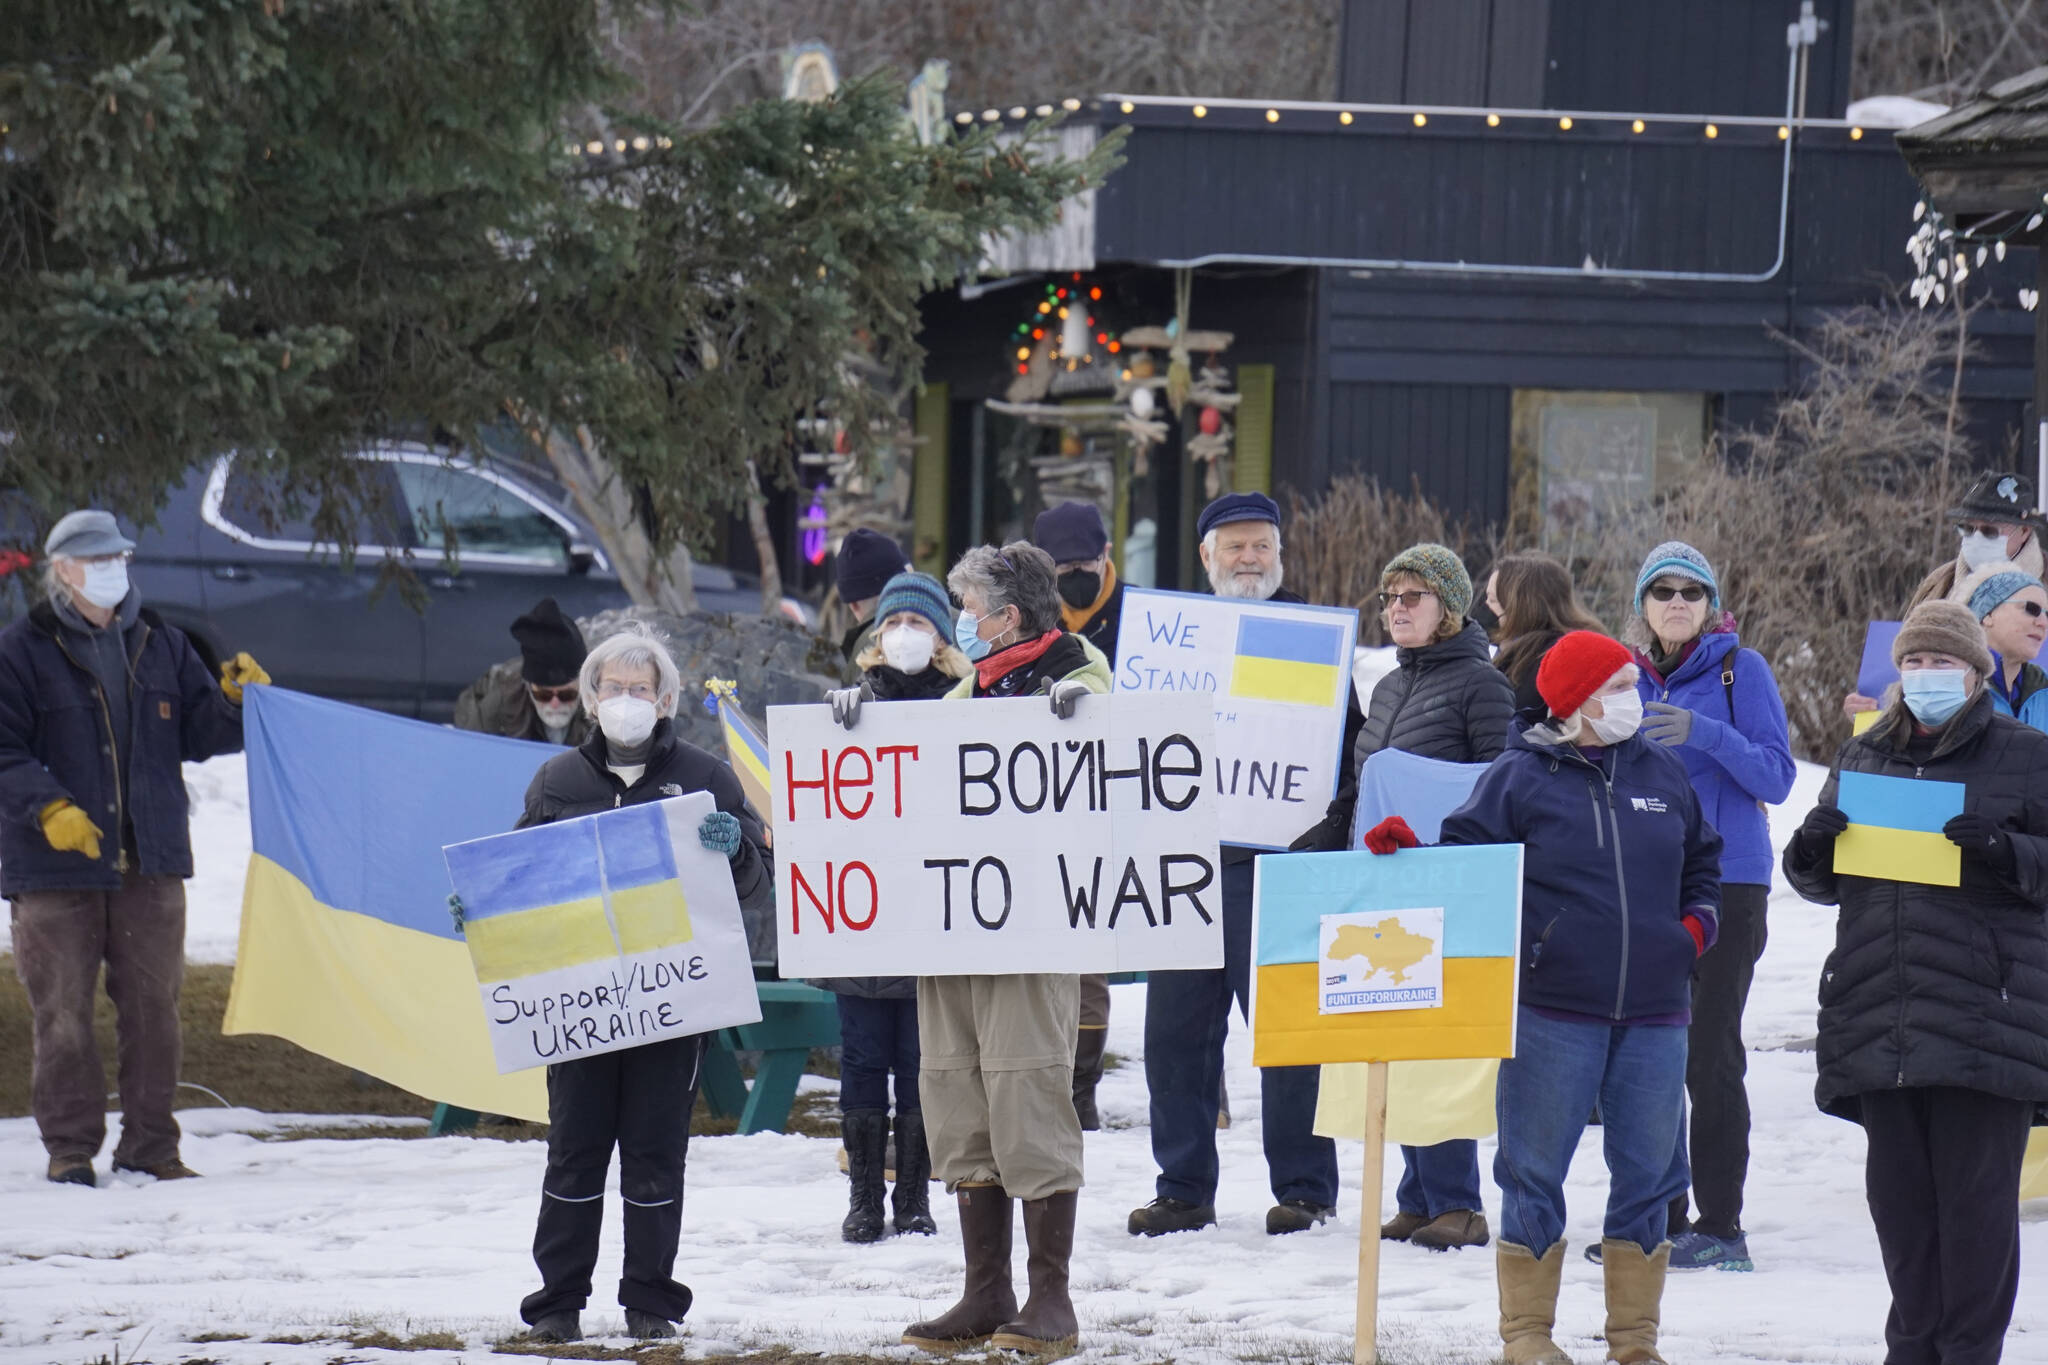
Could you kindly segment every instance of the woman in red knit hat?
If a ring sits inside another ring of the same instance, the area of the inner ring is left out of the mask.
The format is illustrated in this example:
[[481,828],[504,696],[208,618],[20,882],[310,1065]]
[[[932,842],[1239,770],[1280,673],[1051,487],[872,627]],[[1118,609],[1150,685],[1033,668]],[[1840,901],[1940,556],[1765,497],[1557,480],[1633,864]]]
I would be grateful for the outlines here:
[[[1444,845],[1524,844],[1520,1003],[1516,1055],[1501,1065],[1497,1094],[1501,1226],[1496,1258],[1505,1360],[1511,1365],[1570,1365],[1551,1336],[1564,1255],[1564,1180],[1592,1110],[1601,1110],[1610,1183],[1601,1254],[1606,1291],[1608,1359],[1627,1365],[1661,1362],[1656,1340],[1670,1245],[1665,1239],[1668,1204],[1689,1176],[1671,1167],[1681,1118],[1693,966],[1716,936],[1721,839],[1704,819],[1681,759],[1636,734],[1642,717],[1636,667],[1624,645],[1595,631],[1572,631],[1549,650],[1536,674],[1543,705],[1518,715],[1507,750],[1483,773],[1469,801],[1441,824]],[[1366,842],[1377,853],[1414,844],[1398,816],[1374,830]]]

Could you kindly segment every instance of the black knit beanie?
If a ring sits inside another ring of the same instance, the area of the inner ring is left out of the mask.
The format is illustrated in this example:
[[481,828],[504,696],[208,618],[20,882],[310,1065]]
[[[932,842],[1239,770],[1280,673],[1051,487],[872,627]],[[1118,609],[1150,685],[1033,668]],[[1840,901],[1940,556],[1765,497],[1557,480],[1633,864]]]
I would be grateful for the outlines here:
[[563,612],[552,597],[542,599],[533,609],[513,622],[510,630],[521,648],[523,680],[529,684],[544,687],[557,687],[576,681],[587,652],[583,636],[575,621]]

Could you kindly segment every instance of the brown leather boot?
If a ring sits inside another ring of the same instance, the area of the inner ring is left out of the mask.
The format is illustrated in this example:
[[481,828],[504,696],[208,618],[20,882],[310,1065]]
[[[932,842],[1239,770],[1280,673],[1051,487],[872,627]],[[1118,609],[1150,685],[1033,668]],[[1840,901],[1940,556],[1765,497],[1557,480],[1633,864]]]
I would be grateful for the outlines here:
[[1025,1201],[1023,1218],[1028,1244],[1029,1297],[1022,1311],[995,1331],[990,1344],[997,1349],[1046,1353],[1072,1350],[1078,1342],[1078,1323],[1069,1292],[1069,1267],[1076,1223],[1077,1193],[1059,1192],[1041,1199]]
[[1658,1350],[1661,1302],[1672,1244],[1662,1242],[1653,1255],[1646,1256],[1636,1242],[1603,1238],[1602,1253],[1606,1306],[1605,1335],[1609,1345],[1607,1359],[1620,1365],[1667,1365]]
[[1527,1247],[1503,1241],[1497,1244],[1496,1256],[1502,1359],[1507,1365],[1572,1365],[1571,1357],[1554,1342],[1555,1312],[1566,1245],[1559,1240],[1540,1259]]
[[1011,1276],[1012,1228],[1011,1198],[1003,1188],[993,1185],[960,1185],[956,1192],[965,1260],[964,1292],[958,1303],[936,1319],[910,1325],[901,1336],[902,1343],[942,1352],[979,1344],[1018,1313]]

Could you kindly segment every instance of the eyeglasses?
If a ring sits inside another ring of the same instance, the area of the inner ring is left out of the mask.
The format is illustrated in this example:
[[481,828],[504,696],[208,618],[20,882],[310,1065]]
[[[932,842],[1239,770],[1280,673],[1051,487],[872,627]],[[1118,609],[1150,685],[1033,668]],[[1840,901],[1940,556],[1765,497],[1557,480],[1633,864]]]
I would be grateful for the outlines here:
[[80,562],[89,566],[101,566],[113,564],[120,564],[125,565],[132,562],[133,553],[126,551],[102,555],[81,557]]
[[1976,535],[1992,537],[2003,540],[2007,537],[2009,530],[2007,526],[1995,523],[1983,522],[1964,522],[1957,525],[1959,535]]
[[636,682],[629,686],[610,679],[598,683],[597,694],[600,701],[626,696],[648,701],[655,700],[657,693],[657,684],[647,682]]
[[573,683],[552,688],[528,684],[528,689],[535,702],[544,703],[573,702],[578,699],[578,685]]
[[1675,596],[1680,597],[1689,604],[1695,604],[1705,599],[1708,591],[1699,585],[1690,585],[1682,587],[1674,587],[1666,585],[1658,585],[1648,589],[1647,596],[1658,603],[1668,603]]
[[1377,596],[1381,609],[1388,609],[1397,603],[1406,609],[1415,609],[1423,600],[1436,596],[1433,592],[1426,590],[1408,590],[1399,592],[1379,592]]

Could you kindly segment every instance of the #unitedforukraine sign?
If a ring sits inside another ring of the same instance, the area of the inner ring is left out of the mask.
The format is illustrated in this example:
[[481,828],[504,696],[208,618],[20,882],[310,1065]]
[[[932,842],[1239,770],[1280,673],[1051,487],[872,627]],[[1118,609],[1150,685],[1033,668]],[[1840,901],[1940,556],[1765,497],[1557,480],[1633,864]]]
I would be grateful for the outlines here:
[[1087,696],[1068,720],[1054,717],[1044,697],[868,704],[849,733],[820,705],[770,708],[768,720],[778,901],[778,958],[783,977],[1101,972],[1223,966],[1221,889],[1213,774],[1213,708],[1208,696],[1131,698]]

